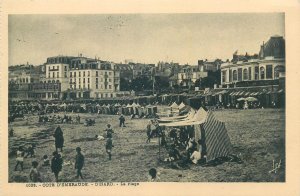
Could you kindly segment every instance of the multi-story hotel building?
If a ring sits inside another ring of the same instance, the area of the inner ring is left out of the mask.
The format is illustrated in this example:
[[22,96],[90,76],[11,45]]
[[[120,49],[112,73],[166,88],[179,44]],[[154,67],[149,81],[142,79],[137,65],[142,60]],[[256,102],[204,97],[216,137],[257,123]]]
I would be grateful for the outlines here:
[[61,88],[60,92],[55,93],[51,92],[47,93],[46,98],[50,99],[53,98],[72,99],[81,98],[106,98],[115,97],[117,92],[119,91],[120,81],[119,76],[120,78],[119,71],[113,70],[113,64],[109,62],[83,57],[82,56],[76,57],[62,56],[52,57],[48,57],[46,65],[46,77],[44,82],[51,83],[61,83]]

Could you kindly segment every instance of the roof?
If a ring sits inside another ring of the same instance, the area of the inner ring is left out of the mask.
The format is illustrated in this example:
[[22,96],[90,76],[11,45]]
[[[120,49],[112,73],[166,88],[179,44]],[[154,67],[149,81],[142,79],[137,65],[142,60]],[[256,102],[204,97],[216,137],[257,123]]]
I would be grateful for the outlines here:
[[274,35],[276,36],[272,36],[261,48],[259,54],[260,57],[264,57],[271,56],[275,58],[285,58],[285,41],[283,37],[282,36]]

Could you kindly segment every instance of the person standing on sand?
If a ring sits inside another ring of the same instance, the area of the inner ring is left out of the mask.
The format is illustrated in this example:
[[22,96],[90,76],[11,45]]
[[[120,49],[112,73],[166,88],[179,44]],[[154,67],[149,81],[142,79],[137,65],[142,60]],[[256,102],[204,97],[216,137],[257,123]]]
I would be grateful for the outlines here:
[[59,173],[62,169],[62,165],[63,161],[60,154],[56,151],[53,152],[53,157],[51,161],[51,169],[55,176],[56,182],[58,182],[58,175]]
[[126,127],[125,124],[125,117],[121,114],[119,118],[119,126],[122,127]]
[[17,168],[19,164],[21,167],[21,171],[23,171],[23,167],[24,155],[25,154],[22,147],[20,146],[17,151],[16,156],[17,165],[16,163],[15,168],[14,170],[17,171]]
[[111,159],[111,155],[112,147],[114,147],[113,142],[112,144],[112,139],[111,138],[107,138],[106,145],[105,146],[107,155],[108,153],[109,159],[110,161]]
[[55,137],[55,142],[56,152],[58,152],[58,148],[60,148],[62,153],[63,149],[64,140],[63,133],[59,125],[57,126],[59,127],[57,127],[53,136]]
[[150,119],[149,121],[146,128],[147,138],[146,143],[150,143],[151,138],[152,134],[151,126],[152,122]]
[[105,131],[106,131],[106,137],[108,138],[112,138],[112,134],[114,133],[113,129],[112,129],[110,124],[107,124],[107,127]]
[[81,179],[83,179],[83,178],[81,171],[82,167],[83,169],[84,161],[84,157],[81,153],[81,148],[79,147],[77,147],[76,150],[77,153],[75,163],[75,169],[77,169],[77,174],[76,178],[78,178],[80,175]]
[[29,176],[31,181],[36,183],[37,182],[42,182],[41,174],[40,173],[37,168],[38,164],[38,163],[37,161],[33,161],[32,163],[32,167],[30,171],[30,175]]

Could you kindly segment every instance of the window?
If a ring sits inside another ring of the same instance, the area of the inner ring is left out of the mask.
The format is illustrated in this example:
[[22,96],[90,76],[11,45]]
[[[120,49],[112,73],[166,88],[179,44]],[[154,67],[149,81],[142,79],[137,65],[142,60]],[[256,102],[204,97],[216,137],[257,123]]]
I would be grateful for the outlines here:
[[273,77],[273,69],[272,71],[273,67],[272,65],[266,65],[266,79],[272,79]]
[[98,78],[96,78],[96,84],[98,84]]
[[112,89],[112,87],[113,86],[109,85],[109,89]]
[[79,72],[79,77],[81,77],[81,72]]
[[72,77],[70,80],[70,83],[72,83]]
[[222,71],[222,83],[226,82],[226,71]]
[[55,78],[55,72],[52,72],[52,78]]
[[88,71],[88,76],[90,76],[90,71]]
[[252,79],[252,75],[251,77],[252,74],[251,71],[251,67],[249,67],[248,70],[248,80],[251,80]]
[[258,80],[259,78],[259,67],[257,65],[255,68],[255,80]]
[[64,66],[64,70],[66,71],[67,70],[67,66]]
[[83,71],[83,77],[85,77],[85,71]]
[[260,79],[265,79],[265,71],[264,67],[260,67]]
[[74,72],[74,77],[76,77],[76,72]]
[[96,89],[98,89],[98,84],[96,84]]
[[233,70],[233,81],[237,81],[237,70]]
[[50,78],[50,72],[48,72],[48,78]]
[[67,76],[67,72],[64,72],[64,76],[66,79]]
[[88,83],[90,83],[90,78],[88,78]]
[[70,77],[72,77],[72,72],[70,72]]
[[242,68],[238,68],[238,81],[242,81]]
[[243,80],[248,80],[248,71],[246,67],[243,71]]
[[109,75],[112,75],[112,72],[109,72]]
[[85,78],[83,78],[83,83],[85,83]]
[[59,78],[59,72],[57,72],[57,78]]
[[26,78],[26,83],[28,83],[28,78]]
[[232,82],[232,70],[229,70],[229,82]]
[[90,89],[90,84],[88,84],[88,89]]
[[98,77],[98,71],[96,71],[96,77]]
[[111,82],[111,79],[109,77],[109,82]]
[[283,66],[279,65],[275,67],[274,70],[274,79],[278,79],[279,77],[279,75],[280,73],[285,71],[285,68]]

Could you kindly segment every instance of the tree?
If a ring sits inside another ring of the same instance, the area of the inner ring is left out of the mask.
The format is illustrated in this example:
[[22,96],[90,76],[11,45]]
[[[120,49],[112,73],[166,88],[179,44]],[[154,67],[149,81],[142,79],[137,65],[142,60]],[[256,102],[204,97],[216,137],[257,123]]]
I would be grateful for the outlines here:
[[[208,71],[208,76],[204,78],[201,79],[201,83],[200,85],[199,85],[201,89],[208,88],[213,88],[214,86],[214,84],[218,84],[219,86],[221,77],[221,72],[222,71],[218,70],[214,72],[212,71]],[[197,80],[195,86],[197,86]],[[200,84],[200,81],[198,81],[199,82]]]
[[120,91],[127,91],[131,90],[130,87],[131,84],[129,80],[127,80],[124,78],[120,78]]
[[130,89],[136,91],[151,90],[152,88],[152,79],[151,81],[148,77],[144,76],[140,76],[132,80],[131,84],[130,85]]

